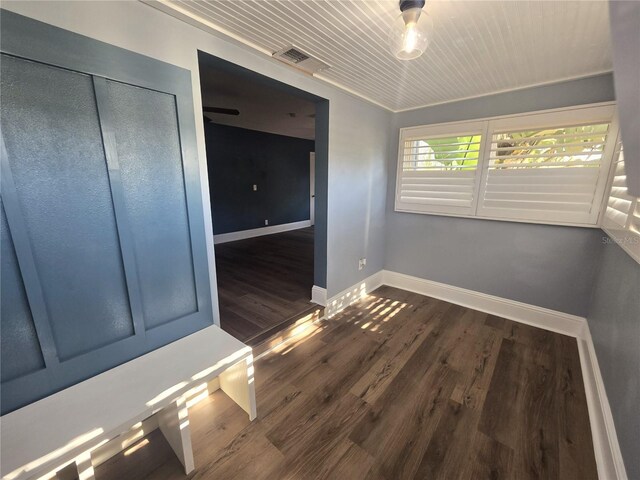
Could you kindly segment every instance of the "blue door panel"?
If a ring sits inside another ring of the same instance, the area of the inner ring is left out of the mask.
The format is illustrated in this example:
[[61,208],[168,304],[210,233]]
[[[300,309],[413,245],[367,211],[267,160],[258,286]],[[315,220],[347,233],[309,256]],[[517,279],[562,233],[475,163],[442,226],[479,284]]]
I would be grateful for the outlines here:
[[133,329],[105,159],[91,77],[73,72],[3,55],[1,62],[1,93],[3,134],[16,189],[42,285],[59,358],[63,360],[133,335]]
[[2,10],[0,17],[0,69],[1,233],[1,382],[2,415],[213,324],[190,75],[189,71]]
[[144,321],[147,329],[166,323],[197,311],[197,302],[185,191],[175,97],[168,94],[135,87],[118,82],[108,81],[108,96],[112,107],[114,128],[126,209],[129,215],[135,248],[136,262],[140,278]]
[[4,206],[0,200],[0,212],[1,216],[0,231],[0,255],[1,269],[0,294],[2,298],[0,316],[0,354],[1,380],[4,382],[45,368],[44,360],[40,348],[31,312],[22,280],[12,239],[9,233]]

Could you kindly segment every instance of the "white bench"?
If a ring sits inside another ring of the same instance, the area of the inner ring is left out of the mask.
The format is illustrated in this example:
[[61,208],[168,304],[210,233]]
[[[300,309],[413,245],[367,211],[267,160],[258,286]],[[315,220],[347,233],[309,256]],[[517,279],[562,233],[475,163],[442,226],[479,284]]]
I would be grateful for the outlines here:
[[251,421],[256,417],[255,388],[253,380],[253,358],[251,349],[216,326],[211,326],[168,345],[1,417],[1,473],[3,479],[54,478],[56,472],[72,463],[76,464],[80,480],[93,479],[91,453],[111,440],[127,432],[135,425],[153,416],[163,434],[184,466],[186,473],[192,472],[194,465],[186,400],[195,392],[204,390],[208,382],[218,379],[220,388],[249,414]]

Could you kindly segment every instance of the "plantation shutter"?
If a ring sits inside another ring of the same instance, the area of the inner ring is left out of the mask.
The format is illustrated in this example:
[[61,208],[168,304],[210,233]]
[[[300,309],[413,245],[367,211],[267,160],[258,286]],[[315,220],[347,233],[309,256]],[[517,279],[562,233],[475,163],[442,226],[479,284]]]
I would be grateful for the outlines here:
[[628,225],[629,230],[637,235],[640,235],[640,202],[637,198],[635,201],[635,206]]
[[624,151],[622,143],[618,140],[612,166],[612,175],[606,209],[602,221],[602,228],[629,254],[640,263],[640,199],[629,195],[627,187],[627,179],[624,161]]
[[630,224],[635,209],[636,199],[628,194],[626,183],[626,175],[624,163],[624,154],[621,142],[617,142],[612,168],[612,177],[611,186],[603,223],[604,228],[619,229],[626,229],[627,225]]
[[403,130],[401,135],[396,196],[396,209],[400,211],[467,215],[473,213],[476,196],[478,164],[484,129],[481,123],[474,122],[462,124]]
[[[550,223],[579,224],[596,224],[606,180],[606,168],[613,146],[611,141],[611,113],[607,113],[602,120],[586,123],[559,123],[562,115],[547,114],[533,119],[522,119],[523,126],[512,125],[513,119],[489,122],[490,144],[486,156],[477,215],[487,217],[517,219]],[[613,132],[614,140],[617,132]]]

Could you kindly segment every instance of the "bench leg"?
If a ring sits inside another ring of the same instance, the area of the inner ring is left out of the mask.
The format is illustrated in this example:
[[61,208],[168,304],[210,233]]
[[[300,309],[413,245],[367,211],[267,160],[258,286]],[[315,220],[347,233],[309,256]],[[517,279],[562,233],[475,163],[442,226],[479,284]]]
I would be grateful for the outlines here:
[[251,354],[248,358],[234,365],[229,368],[219,376],[221,389],[244,410],[249,414],[250,420],[254,420],[257,416],[256,407],[255,391],[253,357]]
[[[67,464],[39,477],[30,477],[39,480],[95,480],[94,471],[90,452],[85,452],[80,455]],[[3,477],[4,480],[9,477]]]
[[92,466],[91,456],[90,452],[86,452],[79,456],[75,459],[75,463],[77,468],[78,476],[79,480],[95,480],[93,465]]
[[184,398],[180,398],[175,402],[169,405],[157,413],[159,428],[169,444],[184,467],[186,475],[194,470],[194,462],[190,431],[188,412]]

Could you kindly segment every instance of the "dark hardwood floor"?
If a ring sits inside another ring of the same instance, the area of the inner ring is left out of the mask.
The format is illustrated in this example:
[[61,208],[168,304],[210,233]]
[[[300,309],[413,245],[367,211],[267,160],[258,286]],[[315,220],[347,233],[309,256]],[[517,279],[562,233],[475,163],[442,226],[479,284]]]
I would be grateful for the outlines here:
[[[190,479],[346,479],[469,479],[537,479],[588,480],[597,478],[588,414],[576,341],[571,338],[390,287],[383,287],[332,319],[312,327],[299,338],[255,362],[258,420],[250,423],[246,414],[219,390],[190,409],[196,469]],[[149,444],[129,456],[119,455],[96,469],[96,479],[123,478],[184,479],[180,465],[159,432],[149,435]]]
[[310,297],[313,284],[314,238],[314,231],[312,227],[304,229],[215,245],[216,266],[221,323],[223,329],[242,341],[253,344],[252,339],[260,338],[261,334],[285,322],[292,317],[311,308]]

